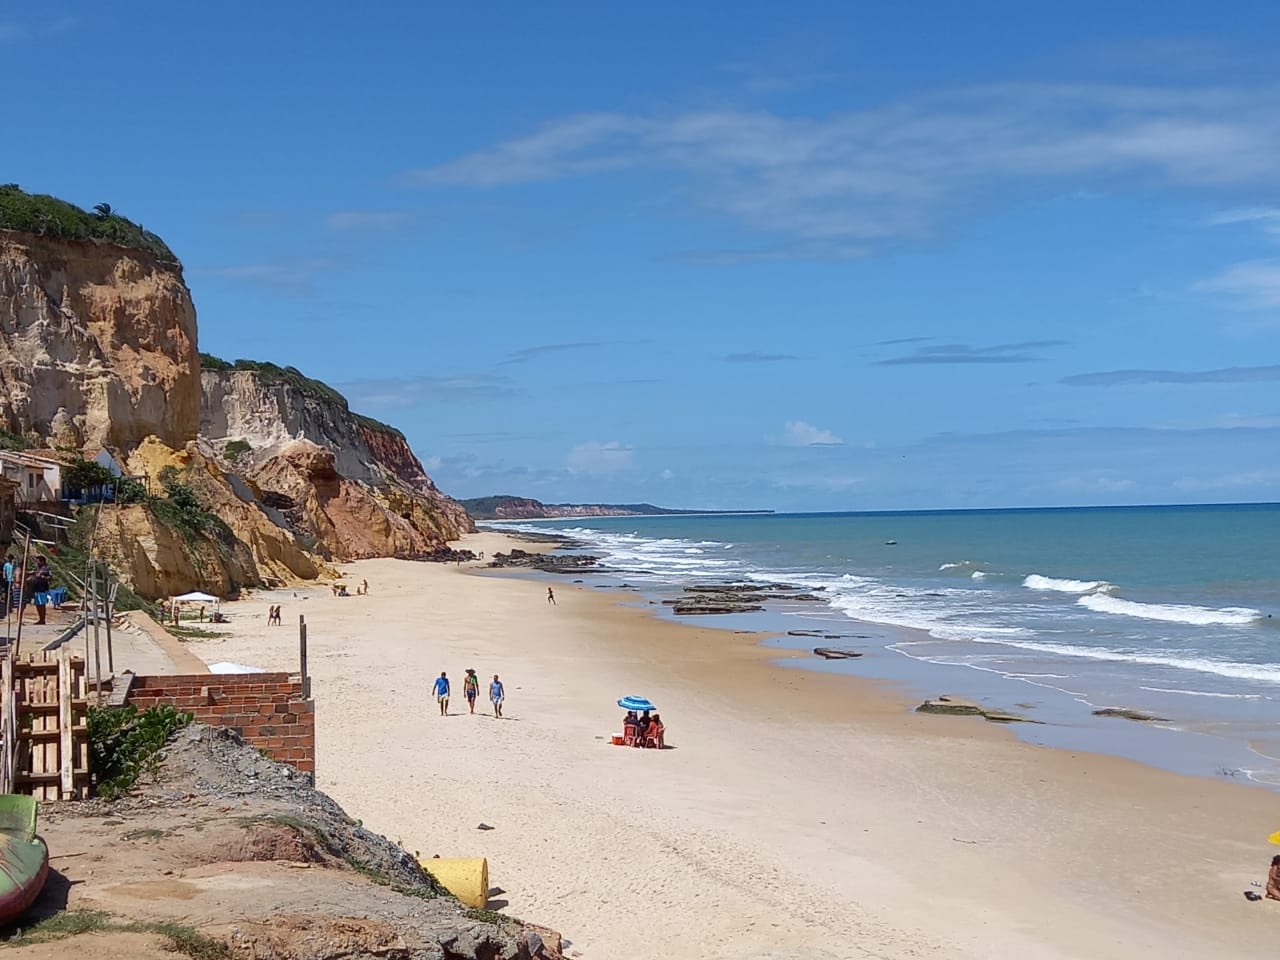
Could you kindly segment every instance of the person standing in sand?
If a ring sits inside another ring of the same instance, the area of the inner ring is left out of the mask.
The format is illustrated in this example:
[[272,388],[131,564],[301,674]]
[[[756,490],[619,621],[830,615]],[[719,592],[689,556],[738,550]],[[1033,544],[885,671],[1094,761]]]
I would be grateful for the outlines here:
[[450,690],[450,684],[446,672],[442,672],[434,682],[433,691],[439,704],[441,716],[447,716]]
[[502,707],[505,696],[504,691],[504,687],[497,674],[495,674],[490,685],[489,693],[491,702],[493,706],[495,718],[502,718]]
[[467,669],[464,681],[464,696],[468,704],[470,714],[474,714],[475,710],[475,704],[478,697],[479,687],[478,678],[474,669]]
[[1265,890],[1265,897],[1269,899],[1280,901],[1280,855],[1273,856],[1267,879]]
[[556,602],[552,588],[548,586],[547,595],[547,601],[549,605],[556,605]]

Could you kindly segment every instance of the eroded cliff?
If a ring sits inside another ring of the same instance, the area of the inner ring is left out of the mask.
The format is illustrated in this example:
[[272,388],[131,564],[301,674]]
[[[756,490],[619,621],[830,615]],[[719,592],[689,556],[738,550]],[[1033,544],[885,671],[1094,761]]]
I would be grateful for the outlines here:
[[203,406],[201,433],[283,513],[296,533],[324,556],[344,560],[381,556],[413,557],[432,552],[474,528],[463,506],[438,491],[400,431],[351,411],[345,399],[337,391],[290,368],[239,360],[235,366],[208,357],[202,375]]
[[115,564],[125,582],[146,599],[198,588],[228,596],[244,586],[315,578],[325,574],[324,559],[426,555],[473,528],[465,509],[437,489],[398,430],[352,412],[341,394],[290,369],[241,361],[248,370],[212,360],[202,379],[194,306],[177,259],[161,239],[102,204],[91,213],[52,197],[27,194],[12,184],[0,186],[0,445],[80,450],[92,457],[102,447],[139,480],[120,483],[121,502],[102,509],[93,548]]
[[110,244],[51,238],[0,229],[0,426],[16,434],[51,440],[61,446],[131,449],[151,434],[176,447],[195,437],[201,410],[195,310],[178,265],[160,262],[152,252]]

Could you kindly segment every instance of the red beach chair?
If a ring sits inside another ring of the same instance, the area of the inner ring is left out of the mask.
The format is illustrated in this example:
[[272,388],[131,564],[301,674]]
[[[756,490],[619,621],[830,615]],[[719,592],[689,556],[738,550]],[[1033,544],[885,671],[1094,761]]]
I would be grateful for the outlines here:
[[624,726],[624,745],[629,746],[637,746],[639,737],[639,729],[637,725],[628,724]]

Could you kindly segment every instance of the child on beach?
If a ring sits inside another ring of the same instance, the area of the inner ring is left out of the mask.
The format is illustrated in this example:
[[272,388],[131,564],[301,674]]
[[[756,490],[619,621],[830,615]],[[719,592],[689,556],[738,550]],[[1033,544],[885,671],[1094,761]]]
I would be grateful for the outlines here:
[[469,708],[469,713],[474,714],[475,710],[475,703],[478,696],[479,687],[478,678],[474,669],[467,669],[464,681],[464,696],[467,701]]
[[442,672],[434,682],[433,691],[439,704],[441,716],[446,716],[448,708],[450,689],[450,684],[446,672]]
[[556,605],[556,602],[552,588],[548,586],[547,595],[547,601],[549,605]]
[[504,687],[498,675],[494,675],[490,687],[489,695],[493,706],[495,718],[502,718],[502,707],[504,699]]

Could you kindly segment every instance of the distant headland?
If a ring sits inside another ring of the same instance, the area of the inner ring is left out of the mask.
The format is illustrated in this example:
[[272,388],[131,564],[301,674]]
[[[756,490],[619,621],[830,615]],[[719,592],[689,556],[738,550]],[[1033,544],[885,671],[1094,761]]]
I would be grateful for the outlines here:
[[544,519],[599,516],[641,516],[735,514],[772,514],[773,510],[709,510],[664,508],[647,503],[623,504],[545,504],[535,499],[506,495],[498,495],[469,499],[460,501],[473,519],[480,520]]

